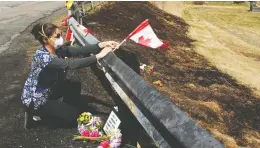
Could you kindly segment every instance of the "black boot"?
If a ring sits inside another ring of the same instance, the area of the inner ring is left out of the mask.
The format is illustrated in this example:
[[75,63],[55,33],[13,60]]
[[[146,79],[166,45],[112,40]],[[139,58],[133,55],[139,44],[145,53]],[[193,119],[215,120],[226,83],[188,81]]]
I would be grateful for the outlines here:
[[30,106],[25,108],[24,121],[24,128],[26,129],[30,129],[35,127],[35,121],[33,119],[33,103],[32,103],[29,105]]

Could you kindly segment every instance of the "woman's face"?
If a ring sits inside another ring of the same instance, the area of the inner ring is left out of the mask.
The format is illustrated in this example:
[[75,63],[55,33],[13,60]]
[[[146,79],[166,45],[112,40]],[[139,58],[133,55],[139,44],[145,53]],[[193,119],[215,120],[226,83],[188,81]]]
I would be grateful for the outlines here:
[[[56,28],[56,29],[52,35],[48,40],[48,44],[54,47],[55,48],[59,45],[57,44],[62,44],[63,44],[62,33],[62,31],[58,28]],[[61,42],[61,41],[58,40],[62,40],[62,42],[62,43]]]

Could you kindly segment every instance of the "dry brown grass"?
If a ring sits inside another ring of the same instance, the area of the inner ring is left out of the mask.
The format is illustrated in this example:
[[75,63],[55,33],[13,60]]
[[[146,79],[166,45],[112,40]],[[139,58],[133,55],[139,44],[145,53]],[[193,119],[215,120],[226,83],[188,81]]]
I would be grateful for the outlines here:
[[217,139],[219,139],[223,142],[226,147],[231,148],[237,148],[238,146],[234,138],[232,138],[232,137],[225,134],[223,134],[216,129],[211,129],[210,132],[211,130],[211,134],[212,132],[214,136],[215,135]]
[[248,131],[244,133],[246,133],[246,136],[245,134],[244,138],[247,142],[249,146],[250,144],[251,146],[256,148],[260,146],[260,138],[259,133],[258,133],[254,131]]
[[230,75],[236,79],[242,84],[249,86],[253,90],[256,95],[260,95],[260,67],[259,63],[260,55],[260,49],[259,51],[260,43],[259,44],[260,36],[259,32],[260,28],[260,16],[255,13],[251,13],[247,11],[247,7],[235,7],[235,9],[231,8],[194,8],[190,7],[184,10],[184,17],[191,25],[189,35],[193,38],[197,40],[195,50],[199,53],[203,55],[214,65],[222,71]]
[[218,120],[223,121],[222,114],[221,116],[222,111],[221,108],[217,102],[211,101],[206,102],[202,101],[198,101],[198,105],[199,104],[208,111],[212,111],[210,112],[214,113]]

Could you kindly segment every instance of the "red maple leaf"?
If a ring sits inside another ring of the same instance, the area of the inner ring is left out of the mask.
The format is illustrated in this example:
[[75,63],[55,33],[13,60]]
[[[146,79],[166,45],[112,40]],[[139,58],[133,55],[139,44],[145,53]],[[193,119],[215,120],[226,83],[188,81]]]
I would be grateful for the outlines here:
[[138,43],[143,45],[147,47],[151,47],[148,45],[151,41],[152,40],[148,38],[146,39],[145,40],[143,36],[140,36],[138,39]]
[[84,33],[88,33],[92,34],[92,31],[89,29],[84,29]]

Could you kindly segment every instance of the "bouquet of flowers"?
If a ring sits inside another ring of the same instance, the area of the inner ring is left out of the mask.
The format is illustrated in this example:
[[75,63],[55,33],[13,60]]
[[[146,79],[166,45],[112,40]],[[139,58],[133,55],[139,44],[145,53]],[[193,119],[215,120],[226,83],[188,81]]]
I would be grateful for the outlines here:
[[150,65],[142,64],[140,67],[140,69],[149,74],[152,74],[154,71],[154,65]]
[[119,148],[120,144],[121,146],[121,141],[122,135],[120,130],[119,129],[111,130],[108,135],[105,135],[102,131],[102,130],[104,123],[102,122],[100,117],[92,116],[92,114],[88,112],[85,112],[81,114],[77,120],[78,122],[78,130],[80,134],[80,136],[74,136],[74,140],[85,140],[101,142],[98,148]]

